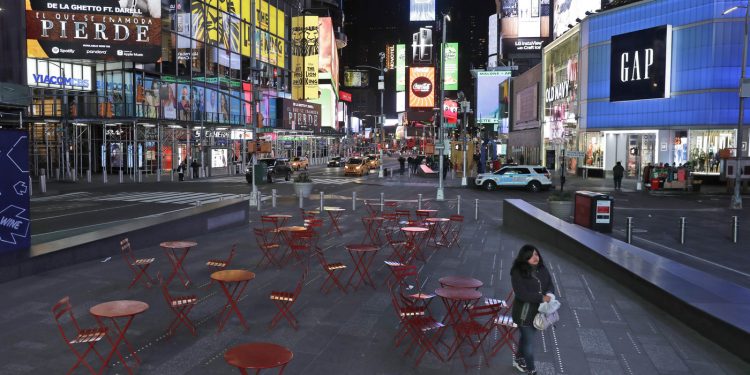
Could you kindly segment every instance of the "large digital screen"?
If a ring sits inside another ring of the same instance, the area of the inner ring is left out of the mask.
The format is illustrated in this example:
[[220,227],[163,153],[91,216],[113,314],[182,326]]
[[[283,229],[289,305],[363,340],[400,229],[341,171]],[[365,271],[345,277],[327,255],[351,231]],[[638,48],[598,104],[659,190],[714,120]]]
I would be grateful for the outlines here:
[[611,40],[610,83],[610,102],[630,100],[665,98],[670,97],[671,38],[672,30],[670,25],[666,25],[613,36]]
[[369,86],[369,72],[362,70],[344,70],[344,87],[365,88]]
[[29,188],[28,131],[0,130],[0,174],[4,176],[0,180],[0,252],[23,250],[28,250],[30,246],[30,222],[29,218],[30,200]]
[[511,77],[511,71],[487,71],[487,72],[477,72],[477,106],[476,111],[477,123],[488,123],[497,124],[500,122],[501,112],[500,98],[499,96],[500,84],[507,80]]
[[528,38],[549,37],[549,30],[550,0],[506,0],[502,2],[501,17],[501,34],[502,38]]
[[601,7],[602,0],[555,0],[554,5],[554,14],[553,37],[556,38],[569,29],[567,25],[576,25],[576,19],[582,19],[586,17],[586,12],[593,12]]
[[444,65],[445,69],[444,76],[444,90],[458,90],[458,43],[445,43],[444,48],[445,52]]
[[410,0],[410,21],[435,21],[435,0]]
[[319,31],[319,73],[330,73],[334,87],[338,88],[339,84],[338,53],[336,46],[331,17],[319,17]]
[[432,67],[409,67],[409,92],[409,108],[434,108],[435,104],[435,92],[434,88],[435,76],[435,69]]
[[26,22],[27,56],[38,58],[68,58],[103,60],[118,60],[142,62],[156,62],[161,56],[161,2],[148,1],[128,2],[123,6],[119,0],[26,0]]

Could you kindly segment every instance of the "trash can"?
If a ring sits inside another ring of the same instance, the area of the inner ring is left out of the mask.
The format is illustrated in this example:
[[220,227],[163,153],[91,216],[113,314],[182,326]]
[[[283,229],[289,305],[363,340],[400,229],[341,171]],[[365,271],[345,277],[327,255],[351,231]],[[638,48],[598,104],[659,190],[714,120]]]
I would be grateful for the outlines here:
[[651,189],[652,191],[661,189],[660,188],[660,180],[657,178],[652,178],[651,181]]
[[267,172],[268,174],[267,166],[265,163],[255,164],[253,171],[253,175],[256,185],[265,183],[267,180]]
[[576,191],[574,206],[574,223],[593,230],[604,233],[611,233],[613,225],[613,198],[606,194],[587,191]]

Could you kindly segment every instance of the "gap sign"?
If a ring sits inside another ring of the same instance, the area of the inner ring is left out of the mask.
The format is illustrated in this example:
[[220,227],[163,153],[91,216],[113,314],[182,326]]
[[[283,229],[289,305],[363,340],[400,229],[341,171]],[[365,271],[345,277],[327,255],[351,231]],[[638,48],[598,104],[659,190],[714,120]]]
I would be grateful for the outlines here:
[[670,97],[671,55],[671,38],[672,30],[671,25],[656,27],[618,35],[611,37],[610,96],[610,102],[647,99],[666,98]]
[[0,130],[0,176],[4,176],[0,181],[0,252],[26,250],[30,248],[29,218],[30,194],[28,163],[28,136],[26,131],[6,130]]

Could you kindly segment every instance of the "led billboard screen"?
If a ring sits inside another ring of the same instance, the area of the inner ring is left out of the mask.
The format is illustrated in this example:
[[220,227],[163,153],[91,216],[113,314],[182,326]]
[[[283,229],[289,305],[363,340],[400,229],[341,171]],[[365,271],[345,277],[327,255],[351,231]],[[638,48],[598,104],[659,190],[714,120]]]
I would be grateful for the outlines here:
[[118,60],[142,62],[156,62],[161,56],[161,7],[159,3],[155,6],[150,6],[155,2],[126,2],[130,6],[122,7],[119,0],[59,0],[55,1],[37,0],[26,0],[26,32],[28,57],[37,58],[68,58],[102,60]]
[[511,71],[487,71],[487,72],[477,72],[477,104],[476,111],[477,123],[489,123],[496,124],[500,122],[501,112],[500,99],[499,94],[500,84],[509,79],[511,75]]
[[409,89],[410,93],[409,98],[409,108],[434,108],[435,102],[435,92],[434,88],[435,76],[435,69],[432,67],[411,67],[409,70]]
[[410,21],[435,21],[435,0],[410,0]]

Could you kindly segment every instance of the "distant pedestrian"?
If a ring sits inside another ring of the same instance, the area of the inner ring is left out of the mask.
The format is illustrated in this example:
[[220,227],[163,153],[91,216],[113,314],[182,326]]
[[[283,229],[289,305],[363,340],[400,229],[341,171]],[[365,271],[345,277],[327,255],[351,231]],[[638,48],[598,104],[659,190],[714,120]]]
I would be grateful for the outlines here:
[[449,171],[450,167],[450,158],[449,158],[445,155],[443,155],[443,165],[442,172],[444,181],[445,180],[447,176],[447,172]]
[[414,159],[410,154],[407,158],[407,163],[409,170],[410,174],[413,174],[414,172],[414,167],[415,161]]
[[513,364],[515,368],[527,374],[536,374],[534,359],[534,340],[537,330],[532,323],[542,302],[550,302],[555,289],[550,275],[537,248],[532,245],[527,244],[521,247],[510,271],[512,285],[515,295],[512,310],[512,321],[517,324],[520,335],[518,355],[514,360]]
[[192,178],[197,179],[199,178],[199,171],[200,163],[196,162],[198,161],[194,159],[191,163],[190,165],[192,169]]
[[624,167],[622,166],[620,161],[616,161],[616,165],[612,168],[614,181],[615,190],[621,190],[621,185],[624,174]]
[[179,164],[177,168],[178,176],[178,181],[184,181],[184,176],[187,165],[186,159]]
[[521,154],[518,159],[519,159],[519,163],[522,165],[525,165],[525,158],[523,154]]

